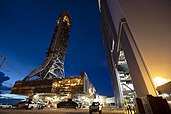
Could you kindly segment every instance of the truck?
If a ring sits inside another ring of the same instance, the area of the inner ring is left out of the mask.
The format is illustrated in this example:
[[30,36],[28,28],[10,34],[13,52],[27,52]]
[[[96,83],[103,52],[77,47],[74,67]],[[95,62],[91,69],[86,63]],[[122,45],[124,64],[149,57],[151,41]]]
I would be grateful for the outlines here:
[[89,108],[89,113],[92,114],[94,112],[99,112],[101,114],[102,112],[102,106],[103,108],[102,104],[101,106],[99,102],[93,102],[91,106]]

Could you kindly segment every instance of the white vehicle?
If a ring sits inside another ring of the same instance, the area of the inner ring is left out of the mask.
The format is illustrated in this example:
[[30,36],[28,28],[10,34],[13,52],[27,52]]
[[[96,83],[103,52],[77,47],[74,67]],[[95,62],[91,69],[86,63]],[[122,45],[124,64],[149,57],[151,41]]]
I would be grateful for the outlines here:
[[19,109],[34,109],[32,108],[42,109],[46,106],[40,103],[38,103],[31,101],[23,101],[19,103],[17,105],[18,110]]
[[38,108],[38,104],[33,102],[29,102],[31,103],[25,103],[26,110],[27,109],[29,109]]
[[12,108],[12,105],[8,104],[5,104],[1,103],[0,106],[0,108]]
[[99,102],[93,102],[91,106],[89,108],[89,113],[92,114],[92,112],[97,112],[102,113],[102,104],[101,106]]
[[26,109],[34,109],[32,108],[43,109],[44,107],[44,105],[40,103],[30,102],[31,103],[26,103],[25,106]]

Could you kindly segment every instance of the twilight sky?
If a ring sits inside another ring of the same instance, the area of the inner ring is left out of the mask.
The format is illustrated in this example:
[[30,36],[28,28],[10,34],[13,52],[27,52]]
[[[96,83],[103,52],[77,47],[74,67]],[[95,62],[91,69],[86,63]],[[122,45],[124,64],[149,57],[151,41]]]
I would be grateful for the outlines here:
[[60,13],[65,10],[68,10],[71,16],[72,24],[67,52],[65,60],[65,73],[66,77],[77,75],[82,71],[85,71],[88,75],[90,82],[92,82],[96,89],[97,93],[108,96],[113,96],[112,86],[110,78],[110,74],[106,55],[100,30],[100,18],[98,8],[98,4],[97,0],[14,0],[0,0],[0,54],[6,55],[7,59],[4,65],[1,70],[5,75],[10,77],[10,79],[4,83],[7,85],[13,85],[16,80],[21,80],[33,70],[41,64],[45,58],[45,52],[47,52],[53,33],[56,21]]

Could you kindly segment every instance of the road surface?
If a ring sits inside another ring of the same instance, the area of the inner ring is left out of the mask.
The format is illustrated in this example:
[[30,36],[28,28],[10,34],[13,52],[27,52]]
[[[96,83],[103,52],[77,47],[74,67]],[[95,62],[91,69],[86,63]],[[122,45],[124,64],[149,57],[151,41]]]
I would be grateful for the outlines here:
[[[31,110],[27,110],[13,109],[0,109],[0,114],[89,114],[89,111],[86,109],[47,109],[39,110],[35,109]],[[117,110],[104,110],[103,109],[102,114],[126,114],[122,111]]]

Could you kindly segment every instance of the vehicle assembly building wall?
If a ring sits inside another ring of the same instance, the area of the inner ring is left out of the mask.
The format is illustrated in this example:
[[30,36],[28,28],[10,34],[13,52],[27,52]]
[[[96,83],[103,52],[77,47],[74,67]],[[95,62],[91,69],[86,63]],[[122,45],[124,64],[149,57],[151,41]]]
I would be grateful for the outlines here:
[[[121,40],[120,40],[122,45],[123,51],[124,49],[125,57],[126,57],[129,68],[129,69],[133,82],[136,92],[137,96],[140,97],[145,95],[149,93],[148,89],[149,88],[153,90],[153,85],[150,85],[151,81],[151,79],[149,79],[148,74],[146,71],[146,70],[143,65],[143,61],[142,61],[140,56],[137,54],[139,54],[135,44],[134,45],[134,40],[133,42],[132,37],[127,26],[125,25],[123,25],[123,27],[121,35]],[[146,85],[146,82],[148,85],[149,83],[148,88],[144,85]],[[143,76],[146,76],[146,78],[144,81]],[[155,95],[155,91],[153,91],[153,95]],[[141,65],[143,67],[137,67]],[[144,71],[143,73],[140,71]],[[137,60],[138,58],[138,62]],[[132,48],[133,47],[135,48]]]
[[[110,14],[106,1],[99,1],[100,4],[104,4],[99,6],[100,8],[99,7],[101,14],[101,26],[103,38],[107,56],[110,70],[111,74],[112,86],[113,84],[114,89],[113,89],[115,96],[115,100],[116,106],[121,106],[122,103],[121,102],[122,100],[120,99],[123,99],[121,93],[121,89],[119,83],[119,77],[116,70],[115,65],[117,61],[118,55],[116,50],[115,50],[117,46],[118,45],[114,45],[114,44],[117,40],[117,35],[115,31],[116,31],[112,21],[111,18]],[[114,60],[115,59],[117,60]]]
[[161,77],[167,80],[171,80],[170,74],[171,62],[170,57],[171,59],[171,52],[169,51],[171,48],[171,31],[170,33],[171,27],[171,12],[170,14],[171,8],[171,1],[169,0],[164,0],[166,1],[161,0],[157,0],[139,1],[133,0],[129,1],[119,0],[120,5],[122,8],[123,13],[126,19],[128,25],[135,40],[135,42],[149,71],[150,75],[153,81],[156,77]]
[[[171,80],[170,74],[171,62],[170,57],[171,59],[171,52],[169,51],[171,48],[171,31],[170,33],[171,27],[171,1],[169,0],[148,0],[139,1],[133,0],[129,1],[123,0],[101,0],[100,9],[102,13],[104,4],[102,4],[102,1],[106,1],[107,3],[115,31],[117,35],[117,41],[115,38],[114,45],[114,50],[120,51],[119,49],[121,48],[124,50],[131,76],[133,80],[134,86],[138,97],[141,97],[147,94],[157,95],[156,91],[156,87],[167,82]],[[164,79],[160,81],[160,85],[158,82],[156,79]],[[112,59],[116,62],[117,58]],[[108,35],[112,31],[108,31]],[[114,41],[108,41],[112,43]],[[105,13],[101,14],[102,15]]]

